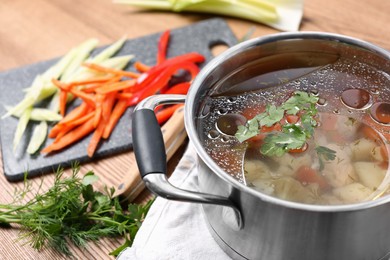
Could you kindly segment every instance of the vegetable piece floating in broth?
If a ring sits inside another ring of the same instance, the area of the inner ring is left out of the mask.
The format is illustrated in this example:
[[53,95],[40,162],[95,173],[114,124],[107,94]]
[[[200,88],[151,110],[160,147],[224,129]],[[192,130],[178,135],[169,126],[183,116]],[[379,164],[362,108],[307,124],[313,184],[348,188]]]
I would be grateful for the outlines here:
[[[306,145],[306,141],[313,135],[314,129],[317,125],[317,121],[315,119],[317,112],[316,104],[319,98],[311,94],[301,91],[297,91],[284,103],[278,107],[271,105],[267,106],[266,111],[247,121],[246,125],[239,126],[236,135],[235,135],[240,142],[247,140],[257,135],[264,134],[263,127],[273,127],[277,130],[277,126],[281,124],[280,131],[270,131],[264,138],[263,143],[260,149],[263,155],[274,156],[282,156],[283,154],[292,150],[301,149]],[[290,123],[292,114],[294,116],[298,116],[295,123]]]
[[[378,197],[387,191],[383,187],[388,166],[388,160],[386,150],[386,143],[379,133],[373,128],[353,118],[339,114],[318,112],[317,108],[318,96],[297,90],[289,99],[280,105],[268,105],[264,111],[247,120],[245,124],[239,126],[235,136],[239,142],[246,143],[249,150],[258,149],[257,156],[244,156],[243,167],[246,180],[248,186],[267,194],[283,199],[297,202],[313,204],[342,204],[355,203]],[[371,135],[367,134],[369,128]]]

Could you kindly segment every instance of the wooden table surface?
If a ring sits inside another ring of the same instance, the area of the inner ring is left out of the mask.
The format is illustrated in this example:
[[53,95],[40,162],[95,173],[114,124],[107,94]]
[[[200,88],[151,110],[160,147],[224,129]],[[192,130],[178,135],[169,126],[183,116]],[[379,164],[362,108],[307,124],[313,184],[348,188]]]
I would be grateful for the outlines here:
[[[101,45],[109,44],[126,34],[130,39],[174,28],[185,26],[212,17],[211,15],[193,14],[180,14],[161,12],[147,12],[127,6],[113,4],[110,0],[49,0],[0,0],[0,71],[10,69],[63,55],[72,47],[88,38],[95,37],[99,39]],[[323,31],[343,34],[363,39],[390,50],[390,0],[384,0],[326,0],[305,0],[304,13],[300,29],[302,31]],[[18,229],[0,229],[0,259],[65,259],[65,257],[52,250],[44,250],[37,252],[28,245],[15,241],[18,236]],[[102,183],[116,186],[121,179],[110,179],[110,174],[114,173],[118,176],[125,176],[130,164],[134,163],[129,157],[129,153],[124,153],[113,157],[82,165],[82,173],[92,169],[101,179]],[[98,244],[91,243],[83,250],[72,248],[75,259],[114,259],[107,254],[120,245],[121,240],[111,239],[104,239]],[[243,37],[251,27],[255,28],[252,38],[278,32],[270,27],[239,19],[225,18],[237,38]],[[9,183],[2,173],[2,165],[0,165],[0,203],[7,203],[11,201],[11,194],[15,187],[20,187],[21,183]],[[46,177],[32,179],[35,186],[43,180],[43,190],[51,185],[54,175],[49,173]],[[1,88],[0,94],[5,95]],[[143,201],[142,197],[137,201]]]

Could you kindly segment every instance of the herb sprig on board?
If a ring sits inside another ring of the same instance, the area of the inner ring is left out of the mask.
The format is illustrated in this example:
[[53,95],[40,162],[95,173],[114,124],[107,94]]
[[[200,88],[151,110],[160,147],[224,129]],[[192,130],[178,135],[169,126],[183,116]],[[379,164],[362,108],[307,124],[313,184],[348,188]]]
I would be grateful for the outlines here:
[[51,247],[66,255],[71,255],[69,243],[73,244],[78,247],[85,247],[88,241],[96,241],[101,238],[106,237],[121,236],[125,238],[124,244],[109,254],[116,256],[125,248],[131,245],[134,237],[142,223],[153,201],[149,201],[146,205],[130,204],[125,212],[118,199],[113,197],[114,189],[105,189],[105,193],[94,190],[92,185],[99,178],[92,172],[88,172],[82,179],[78,175],[80,167],[76,164],[72,169],[71,177],[64,177],[63,171],[59,170],[56,174],[53,186],[45,193],[36,193],[33,199],[25,203],[21,203],[27,194],[32,192],[30,183],[26,178],[23,189],[15,191],[13,203],[0,205],[0,224],[4,226],[10,226],[10,224],[19,224],[22,230],[20,239],[26,241],[34,248],[38,250],[44,247]]
[[260,149],[260,151],[263,155],[272,156],[281,156],[287,152],[294,149],[299,149],[303,147],[308,139],[312,137],[315,128],[318,124],[315,118],[318,112],[316,106],[316,104],[319,98],[309,93],[302,91],[296,91],[289,99],[280,106],[270,105],[267,106],[265,111],[248,120],[246,124],[238,127],[238,131],[235,135],[240,142],[247,140],[261,133],[262,127],[270,127],[280,122],[285,115],[297,115],[299,111],[299,123],[286,123],[281,126],[281,131],[268,132]]

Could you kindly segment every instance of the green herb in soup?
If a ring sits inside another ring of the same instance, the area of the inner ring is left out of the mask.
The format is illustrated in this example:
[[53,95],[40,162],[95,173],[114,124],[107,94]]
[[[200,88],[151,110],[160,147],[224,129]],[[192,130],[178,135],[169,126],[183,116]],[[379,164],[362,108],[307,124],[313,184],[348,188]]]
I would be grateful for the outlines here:
[[372,136],[373,129],[367,125],[359,122],[350,125],[351,119],[345,116],[325,113],[319,113],[319,125],[315,130],[313,137],[307,141],[307,148],[303,151],[296,153],[287,152],[280,156],[266,156],[260,152],[256,153],[256,144],[248,140],[248,152],[252,152],[252,156],[246,156],[244,162],[245,179],[248,185],[259,191],[284,199],[299,202],[314,204],[337,204],[354,203],[375,198],[381,195],[385,190],[379,188],[385,178],[388,166],[388,160],[386,146],[379,134]]
[[[268,105],[265,111],[248,120],[246,124],[238,126],[238,130],[235,135],[238,140],[242,142],[258,135],[257,140],[264,139],[260,149],[263,155],[272,156],[281,156],[288,151],[296,149],[301,149],[305,146],[306,142],[312,135],[317,124],[315,117],[317,114],[316,104],[319,98],[315,96],[302,91],[296,91],[287,101],[280,106]],[[291,116],[295,116],[293,120]]]
[[201,104],[197,124],[205,150],[218,166],[242,183],[262,193],[282,199],[302,203],[325,205],[335,205],[357,203],[376,199],[389,194],[390,175],[388,160],[390,133],[390,96],[388,91],[379,91],[390,87],[390,76],[374,67],[361,62],[355,58],[342,56],[329,60],[326,53],[304,53],[294,56],[282,53],[277,55],[258,60],[228,75],[219,82],[216,91]]

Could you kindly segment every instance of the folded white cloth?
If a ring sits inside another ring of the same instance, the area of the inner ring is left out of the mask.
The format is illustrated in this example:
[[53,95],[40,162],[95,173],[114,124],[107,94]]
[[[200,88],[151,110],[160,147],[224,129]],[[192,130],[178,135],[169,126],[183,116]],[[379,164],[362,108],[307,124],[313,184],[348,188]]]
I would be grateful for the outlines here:
[[[140,259],[144,260],[185,259],[189,259],[193,260],[200,259],[226,260],[231,259],[218,245],[212,237],[207,227],[206,220],[199,204],[171,201],[161,198],[157,198],[150,209],[146,218],[134,239],[133,245],[121,252],[117,259],[120,260]],[[190,143],[187,149],[175,170],[169,180],[174,185],[183,189],[198,191],[197,157],[194,149]]]

